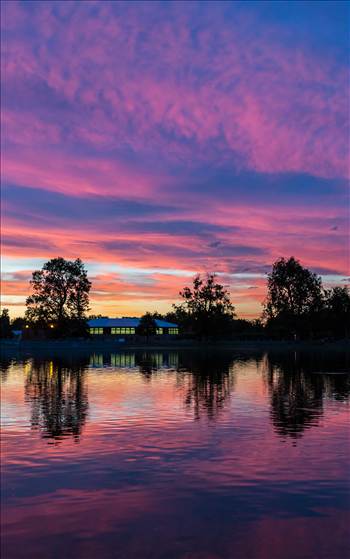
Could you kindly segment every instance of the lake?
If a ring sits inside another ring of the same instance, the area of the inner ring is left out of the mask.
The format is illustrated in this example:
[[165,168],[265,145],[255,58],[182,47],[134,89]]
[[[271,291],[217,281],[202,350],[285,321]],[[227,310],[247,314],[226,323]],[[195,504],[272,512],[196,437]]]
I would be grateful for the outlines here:
[[4,355],[1,364],[2,386],[2,533],[3,559],[95,558],[138,559],[344,559],[350,555],[350,446],[349,442],[350,394],[349,355],[340,353],[304,352],[256,353],[227,351],[207,352],[185,350],[171,351],[46,355]]

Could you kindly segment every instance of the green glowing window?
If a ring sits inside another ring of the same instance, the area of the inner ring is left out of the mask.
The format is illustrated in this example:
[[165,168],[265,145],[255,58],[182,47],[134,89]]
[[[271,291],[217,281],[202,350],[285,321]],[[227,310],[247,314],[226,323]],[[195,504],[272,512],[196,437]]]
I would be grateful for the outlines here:
[[118,335],[123,334],[132,335],[130,334],[135,334],[135,328],[127,327],[112,327],[111,330],[111,334]]
[[156,330],[156,334],[158,335],[162,335],[163,333],[163,328],[157,328]]
[[169,328],[169,335],[178,335],[179,331],[179,329],[177,328]]
[[96,328],[90,328],[90,334],[96,335],[100,335],[103,334],[103,328],[98,328],[94,327]]

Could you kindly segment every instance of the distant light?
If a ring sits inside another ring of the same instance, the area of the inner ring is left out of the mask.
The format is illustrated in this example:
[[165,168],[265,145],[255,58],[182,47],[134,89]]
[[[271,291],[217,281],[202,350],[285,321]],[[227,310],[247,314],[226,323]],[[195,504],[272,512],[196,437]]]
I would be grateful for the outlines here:
[[54,328],[54,325],[52,324],[50,324],[50,328]]
[[29,325],[25,325],[25,328],[28,329],[29,327]]

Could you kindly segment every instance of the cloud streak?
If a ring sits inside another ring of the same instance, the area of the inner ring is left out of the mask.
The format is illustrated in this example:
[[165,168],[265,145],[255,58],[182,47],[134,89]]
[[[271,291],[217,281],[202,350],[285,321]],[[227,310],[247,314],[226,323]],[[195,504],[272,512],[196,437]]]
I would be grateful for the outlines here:
[[[68,257],[81,256],[89,265],[120,266],[126,268],[181,270],[185,278],[189,271],[216,271],[223,274],[266,269],[277,256],[293,254],[314,269],[327,269],[339,275],[348,275],[348,159],[347,56],[346,5],[325,2],[299,3],[295,10],[290,3],[266,3],[263,11],[259,3],[102,2],[8,2],[2,4],[3,87],[2,92],[2,163],[4,247],[9,258],[27,259],[45,259],[58,254]],[[140,293],[155,306],[163,299],[162,286],[148,293],[144,285],[130,283],[129,293]],[[261,296],[248,286],[250,306],[250,314],[258,314]],[[125,301],[115,284],[115,292],[108,291],[111,300]],[[140,313],[146,308],[140,297],[139,307],[130,303],[130,311]],[[167,290],[168,301],[176,297],[178,283]],[[94,308],[99,309],[98,295],[94,294]],[[18,296],[24,286],[18,281]]]

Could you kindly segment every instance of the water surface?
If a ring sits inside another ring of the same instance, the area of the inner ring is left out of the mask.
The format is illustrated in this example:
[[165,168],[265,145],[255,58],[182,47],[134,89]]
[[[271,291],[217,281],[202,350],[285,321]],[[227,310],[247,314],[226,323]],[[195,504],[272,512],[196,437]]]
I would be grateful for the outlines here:
[[339,354],[259,353],[164,351],[160,352],[99,353],[88,355],[4,356],[2,362],[2,545],[5,559],[47,558],[226,559],[343,559],[349,556],[350,491],[349,458],[350,379],[348,356]]

